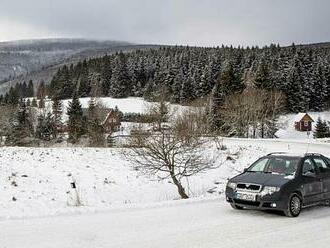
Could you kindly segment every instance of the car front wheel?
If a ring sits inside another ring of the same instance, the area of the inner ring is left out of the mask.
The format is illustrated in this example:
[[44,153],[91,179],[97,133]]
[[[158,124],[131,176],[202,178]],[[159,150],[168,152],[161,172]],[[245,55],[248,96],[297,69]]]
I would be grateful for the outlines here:
[[300,197],[296,194],[292,194],[289,199],[288,206],[287,210],[284,211],[286,216],[291,217],[298,217],[301,212],[302,208],[302,201]]

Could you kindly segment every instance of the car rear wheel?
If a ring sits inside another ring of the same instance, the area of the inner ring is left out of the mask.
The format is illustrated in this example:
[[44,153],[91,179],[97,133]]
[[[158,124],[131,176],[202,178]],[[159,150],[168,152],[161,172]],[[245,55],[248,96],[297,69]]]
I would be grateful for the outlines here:
[[291,217],[298,217],[300,215],[302,207],[302,201],[300,197],[296,194],[292,194],[289,199],[288,206],[287,210],[285,211],[284,211],[286,216]]
[[236,210],[243,210],[244,208],[233,203],[231,203],[231,207]]

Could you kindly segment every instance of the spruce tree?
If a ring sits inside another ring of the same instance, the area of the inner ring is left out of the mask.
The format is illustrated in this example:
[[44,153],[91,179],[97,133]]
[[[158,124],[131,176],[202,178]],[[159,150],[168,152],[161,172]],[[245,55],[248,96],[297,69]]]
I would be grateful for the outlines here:
[[56,138],[56,128],[54,118],[52,114],[48,112],[46,116],[42,115],[39,115],[38,119],[38,123],[36,129],[36,137],[43,140],[48,141],[52,140],[52,139]]
[[126,97],[130,95],[132,89],[130,87],[131,84],[130,79],[128,75],[127,67],[125,55],[122,53],[120,53],[114,62],[115,62],[111,79],[110,88],[109,92],[110,96],[117,98],[122,98]]
[[62,104],[61,100],[59,100],[57,96],[54,96],[52,100],[53,101],[52,106],[52,111],[54,120],[55,128],[55,137],[57,137],[59,128],[62,126],[62,112],[63,114],[62,108]]
[[27,93],[27,97],[34,97],[34,87],[33,82],[31,79],[28,84]]
[[314,138],[326,138],[329,131],[327,123],[320,118],[318,118],[315,128],[314,134]]
[[100,109],[96,102],[95,98],[92,98],[89,103],[88,112],[88,127],[89,145],[94,147],[95,146],[103,146],[104,144],[105,139],[104,134],[104,129],[100,122],[101,122],[100,118],[99,117],[100,113]]
[[71,102],[70,102],[68,107],[67,114],[69,118],[68,123],[69,138],[69,142],[73,143],[77,143],[82,135],[84,134],[85,130],[84,131],[83,115],[83,111],[78,97],[75,93]]
[[21,102],[15,117],[11,122],[10,125],[11,125],[10,132],[6,141],[7,145],[17,145],[19,146],[29,144],[27,143],[29,142],[24,139],[33,137],[33,127],[30,113],[25,103]]
[[102,91],[104,96],[108,96],[111,82],[112,72],[111,64],[109,56],[105,56],[103,59],[103,66],[101,74],[102,80]]
[[37,101],[36,98],[33,98],[31,103],[31,107],[38,107]]
[[224,101],[225,97],[225,92],[222,85],[219,80],[214,86],[211,95],[210,101],[209,120],[210,127],[213,132],[217,131],[221,128],[223,123],[222,123],[221,119],[220,108]]

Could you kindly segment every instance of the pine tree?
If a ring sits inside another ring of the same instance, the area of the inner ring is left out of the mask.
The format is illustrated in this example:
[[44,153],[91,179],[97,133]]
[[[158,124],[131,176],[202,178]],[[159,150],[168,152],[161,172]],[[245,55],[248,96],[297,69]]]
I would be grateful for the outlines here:
[[293,65],[289,73],[287,84],[287,98],[288,108],[290,112],[298,113],[299,112],[303,112],[308,110],[308,104],[307,100],[304,96],[302,87],[303,83],[301,68],[301,64],[299,59],[300,58],[296,57]]
[[78,83],[77,87],[79,96],[82,97],[88,97],[91,90],[91,86],[89,82],[89,71],[88,67],[87,62],[88,61],[84,60],[80,67],[81,67],[80,70],[78,79],[77,83]]
[[15,118],[11,121],[10,126],[11,124],[10,132],[6,141],[7,145],[17,145],[19,146],[28,144],[29,141],[27,141],[24,139],[33,137],[33,128],[29,111],[24,102],[21,102],[17,113],[16,114]]
[[105,56],[103,59],[103,66],[101,74],[102,80],[102,91],[104,96],[108,96],[111,82],[112,72],[111,64],[109,56]]
[[313,73],[313,79],[314,83],[313,88],[313,92],[311,95],[310,100],[310,104],[309,109],[315,111],[324,111],[327,105],[327,99],[328,95],[327,88],[327,82],[323,71],[321,65],[317,65],[315,70]]
[[56,128],[54,118],[52,114],[48,112],[46,116],[42,115],[39,115],[38,119],[38,123],[36,129],[36,137],[43,140],[48,141],[52,140],[52,139],[56,138]]
[[111,80],[110,88],[109,92],[110,96],[117,98],[122,98],[126,97],[130,95],[132,89],[130,87],[130,77],[129,79],[127,68],[125,55],[122,53],[120,53],[117,58],[116,58],[112,75]]
[[28,84],[27,91],[27,97],[34,97],[34,87],[33,82],[31,79]]
[[62,125],[62,112],[63,114],[62,107],[62,102],[57,98],[59,97],[54,96],[52,100],[53,102],[52,107],[52,111],[54,120],[55,130],[55,137],[57,137],[58,133],[58,131]]
[[105,132],[103,127],[100,123],[99,115],[100,109],[96,102],[95,98],[92,98],[89,103],[88,112],[88,127],[89,145],[94,147],[95,146],[103,146],[104,144],[105,139],[104,134]]
[[225,93],[223,87],[219,80],[214,86],[213,90],[212,91],[210,101],[209,120],[211,131],[218,131],[221,127],[223,123],[222,123],[221,119],[220,108],[224,101],[225,97]]
[[186,104],[190,102],[194,97],[194,89],[193,91],[194,78],[192,77],[190,77],[182,83],[182,86],[180,92],[180,103],[182,104]]
[[46,91],[46,86],[44,81],[42,81],[39,85],[37,91],[37,98],[40,99],[45,98],[47,94]]
[[314,138],[326,138],[329,132],[329,128],[326,122],[324,120],[323,122],[321,118],[318,118],[315,128],[314,134]]
[[84,134],[85,130],[84,131],[83,115],[83,111],[79,99],[75,93],[72,100],[69,104],[67,112],[69,118],[68,122],[69,136],[69,141],[72,143],[77,143],[82,135]]
[[38,107],[37,101],[36,98],[33,98],[31,103],[31,107]]
[[244,86],[240,79],[239,80],[237,75],[235,75],[233,66],[231,61],[227,61],[229,62],[226,62],[224,67],[218,79],[218,80],[221,85],[222,90],[225,95],[229,95],[240,92],[243,90]]

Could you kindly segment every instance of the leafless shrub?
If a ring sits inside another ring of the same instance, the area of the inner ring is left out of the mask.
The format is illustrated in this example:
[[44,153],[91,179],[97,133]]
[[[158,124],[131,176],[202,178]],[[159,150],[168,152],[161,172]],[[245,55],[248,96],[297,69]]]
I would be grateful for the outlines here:
[[164,130],[153,135],[140,135],[132,136],[130,140],[130,147],[128,151],[124,153],[125,157],[136,165],[136,169],[144,172],[148,174],[157,175],[162,179],[170,178],[176,187],[181,198],[185,199],[189,197],[181,182],[183,178],[187,178],[196,174],[212,168],[212,164],[207,160],[203,146],[204,142],[198,137],[193,137],[189,143],[184,143],[181,138],[171,131],[164,131]]

